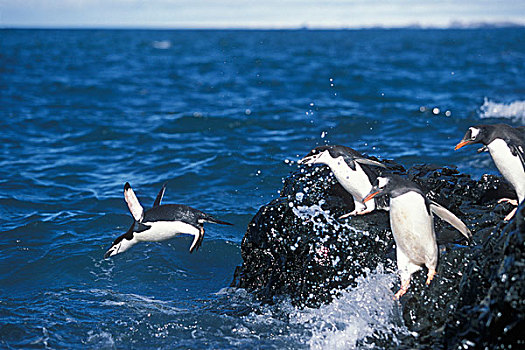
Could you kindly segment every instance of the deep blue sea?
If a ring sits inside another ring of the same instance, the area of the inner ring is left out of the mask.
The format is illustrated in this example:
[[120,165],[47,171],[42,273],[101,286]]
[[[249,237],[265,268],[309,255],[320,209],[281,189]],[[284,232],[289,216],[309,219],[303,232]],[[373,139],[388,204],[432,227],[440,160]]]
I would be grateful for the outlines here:
[[[113,348],[224,349],[238,348],[285,349],[349,349],[380,326],[396,334],[407,332],[399,320],[399,310],[389,296],[397,276],[379,269],[360,281],[358,288],[345,290],[339,299],[319,309],[296,309],[284,298],[273,305],[262,305],[245,292],[229,288],[236,266],[241,264],[240,244],[249,221],[262,205],[279,196],[283,178],[298,167],[294,162],[319,144],[343,144],[373,156],[394,159],[407,167],[419,162],[454,166],[478,179],[484,173],[497,173],[490,157],[471,148],[455,152],[453,148],[471,124],[501,122],[525,125],[525,28],[434,30],[423,29],[314,31],[140,30],[0,30],[0,348],[109,349]],[[108,260],[102,257],[115,238],[127,230],[132,220],[123,197],[124,182],[130,182],[144,207],[150,207],[163,183],[168,184],[163,203],[183,203],[206,212],[235,226],[206,225],[206,235],[200,251],[189,255],[190,235],[159,243],[142,243]]]

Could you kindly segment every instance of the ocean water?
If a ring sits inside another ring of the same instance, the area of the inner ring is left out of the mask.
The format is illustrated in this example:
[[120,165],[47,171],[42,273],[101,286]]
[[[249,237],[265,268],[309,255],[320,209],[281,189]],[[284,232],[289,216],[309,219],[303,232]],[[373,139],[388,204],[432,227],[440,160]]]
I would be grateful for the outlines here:
[[[471,124],[500,122],[525,125],[525,28],[453,30],[225,31],[0,30],[0,348],[180,348],[349,349],[380,331],[392,334],[393,340],[408,332],[399,319],[399,309],[389,297],[397,276],[379,269],[360,281],[357,288],[343,291],[339,299],[319,309],[296,309],[284,297],[273,305],[262,305],[245,291],[228,288],[241,257],[240,246],[246,227],[258,208],[278,196],[283,178],[296,169],[295,161],[315,146],[326,143],[347,145],[367,154],[395,160],[407,166],[417,163],[453,165],[475,177],[498,172],[487,154],[477,155],[474,148],[453,152],[453,148]],[[190,237],[180,237],[167,242],[141,244],[108,260],[102,257],[114,239],[127,230],[132,220],[123,198],[123,186],[128,180],[145,208],[150,206],[163,183],[168,184],[163,203],[182,203],[204,211],[235,226],[206,225],[206,235],[200,251],[189,255]]]

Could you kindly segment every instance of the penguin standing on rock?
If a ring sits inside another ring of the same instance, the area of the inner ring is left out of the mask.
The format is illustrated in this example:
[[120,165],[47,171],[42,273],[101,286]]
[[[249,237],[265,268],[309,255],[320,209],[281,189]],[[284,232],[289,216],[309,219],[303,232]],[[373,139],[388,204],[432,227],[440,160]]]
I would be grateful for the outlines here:
[[[461,141],[455,147],[455,151],[466,145],[480,143],[484,146],[478,149],[478,153],[488,150],[496,166],[505,179],[509,182],[517,193],[518,201],[506,198],[500,200],[499,202],[508,202],[516,206],[524,200],[525,196],[525,127],[519,127],[515,128],[505,124],[497,124],[493,125],[478,125],[470,127]],[[506,216],[504,220],[509,221],[514,215],[517,209],[516,208]]]
[[126,183],[124,189],[124,196],[129,209],[134,219],[134,221],[129,230],[115,240],[103,257],[106,258],[123,252],[127,250],[137,243],[151,241],[155,242],[162,241],[173,238],[181,234],[189,234],[195,236],[190,248],[190,253],[199,248],[202,242],[205,233],[203,225],[206,222],[227,225],[232,225],[232,224],[218,220],[209,215],[198,210],[184,205],[174,204],[160,205],[165,191],[165,184],[158,194],[152,208],[145,212],[129,183]]
[[412,274],[420,269],[424,265],[428,270],[426,285],[430,284],[436,272],[438,260],[438,251],[433,221],[433,213],[452,225],[467,238],[471,239],[471,233],[464,223],[452,213],[437,203],[428,199],[418,185],[406,179],[395,175],[387,177],[377,177],[377,183],[363,200],[364,203],[379,196],[388,196],[390,200],[390,208],[389,212],[391,229],[396,243],[396,250],[397,264],[401,279],[401,288],[393,297],[398,300],[408,289]]
[[323,145],[315,148],[297,163],[302,164],[323,164],[329,166],[334,175],[343,188],[352,195],[355,205],[355,210],[340,217],[343,218],[353,215],[362,215],[370,212],[376,209],[377,204],[374,200],[366,204],[362,203],[362,198],[368,194],[372,187],[372,182],[375,181],[378,175],[370,166],[386,168],[383,164],[373,160],[365,158],[362,154],[351,148],[339,145]]

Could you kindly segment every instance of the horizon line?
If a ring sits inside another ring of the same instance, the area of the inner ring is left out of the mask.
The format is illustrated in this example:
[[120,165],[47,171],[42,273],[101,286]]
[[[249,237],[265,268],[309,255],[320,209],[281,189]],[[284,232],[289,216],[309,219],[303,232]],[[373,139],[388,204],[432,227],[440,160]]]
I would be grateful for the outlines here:
[[157,25],[139,25],[135,26],[121,25],[0,25],[0,30],[68,30],[247,30],[291,30],[359,30],[382,29],[386,30],[397,29],[439,29],[443,30],[450,29],[486,29],[521,28],[525,28],[525,23],[513,22],[514,21],[486,22],[481,21],[465,23],[465,22],[454,21],[446,25],[428,25],[416,23],[401,25],[385,25],[377,24],[373,25],[353,26],[306,25],[277,26],[248,26],[183,26]]

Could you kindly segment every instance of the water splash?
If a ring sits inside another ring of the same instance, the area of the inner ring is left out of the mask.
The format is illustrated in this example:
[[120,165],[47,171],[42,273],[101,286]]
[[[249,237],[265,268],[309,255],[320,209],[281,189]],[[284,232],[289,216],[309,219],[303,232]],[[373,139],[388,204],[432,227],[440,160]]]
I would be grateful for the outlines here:
[[[330,232],[337,231],[342,228],[346,228],[355,233],[361,233],[367,235],[369,234],[365,231],[358,230],[347,222],[343,222],[337,221],[335,217],[329,211],[322,208],[322,206],[326,202],[322,200],[318,202],[320,203],[309,206],[293,206],[292,211],[297,217],[306,222],[312,221],[315,231],[320,233],[329,230]],[[302,195],[298,196],[302,199]]]
[[401,313],[392,297],[391,288],[396,278],[394,274],[386,274],[381,266],[372,273],[357,279],[358,285],[354,288],[345,289],[333,302],[318,309],[310,308],[295,311],[291,316],[291,322],[299,323],[311,330],[311,336],[307,342],[310,349],[336,349],[397,347],[400,343],[399,336],[411,334],[402,324]]
[[515,122],[525,123],[525,101],[519,100],[508,104],[502,103],[498,103],[491,101],[485,97],[483,105],[480,108],[480,116],[482,119],[491,118],[502,118],[509,119]]
[[248,293],[241,289],[228,288],[221,291],[218,295],[235,301],[233,310],[242,304],[247,306],[251,311],[237,320],[232,320],[229,344],[248,346],[265,344],[268,348],[280,348],[285,347],[319,349],[347,349],[362,348],[385,349],[400,346],[403,340],[414,335],[403,325],[401,310],[393,299],[391,289],[397,278],[395,274],[386,273],[381,265],[373,271],[367,271],[366,276],[357,278],[357,286],[333,292],[340,295],[330,303],[319,308],[301,308],[293,306],[287,297],[274,298],[275,303],[270,305],[261,305]]

